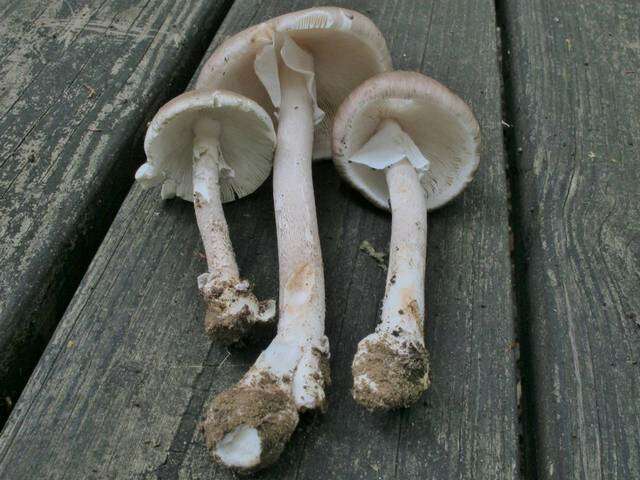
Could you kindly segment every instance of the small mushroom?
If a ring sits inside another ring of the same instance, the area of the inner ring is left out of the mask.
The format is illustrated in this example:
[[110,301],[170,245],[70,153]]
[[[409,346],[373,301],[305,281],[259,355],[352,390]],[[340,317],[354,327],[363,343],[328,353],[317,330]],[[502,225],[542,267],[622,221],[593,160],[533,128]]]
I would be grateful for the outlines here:
[[324,279],[312,179],[312,156],[321,157],[330,154],[330,126],[335,109],[354,87],[367,78],[390,68],[390,58],[383,37],[371,21],[358,13],[338,8],[327,7],[311,9],[285,15],[251,28],[226,41],[208,60],[198,80],[198,85],[219,88],[231,88],[256,100],[267,109],[273,109],[278,126],[273,178],[279,261],[279,319],[277,335],[250,370],[236,386],[215,398],[208,409],[203,427],[205,439],[215,461],[244,472],[260,469],[275,461],[298,423],[298,411],[325,409],[326,401],[324,389],[329,381],[328,367],[329,347],[324,331],[325,309]]
[[196,217],[206,253],[208,272],[198,276],[198,286],[206,301],[205,329],[210,336],[225,343],[232,343],[239,340],[256,324],[264,325],[275,318],[275,304],[274,300],[258,301],[252,291],[248,281],[241,279],[229,235],[222,204],[250,194],[264,182],[270,173],[275,143],[275,134],[271,118],[257,103],[243,96],[227,91],[214,91],[205,89],[185,93],[170,101],[160,109],[149,125],[145,140],[146,163],[136,171],[136,178],[145,188],[162,183],[161,195],[163,199],[178,197],[194,203]]
[[376,206],[392,211],[392,229],[386,287],[380,322],[375,331],[360,342],[352,365],[354,398],[366,408],[383,410],[404,407],[414,403],[430,385],[429,361],[424,339],[425,279],[427,229],[427,211],[440,207],[458,195],[472,179],[479,162],[479,127],[470,108],[458,97],[438,82],[419,73],[399,71],[381,74],[368,80],[353,91],[341,106],[336,116],[333,133],[334,162],[341,175]]

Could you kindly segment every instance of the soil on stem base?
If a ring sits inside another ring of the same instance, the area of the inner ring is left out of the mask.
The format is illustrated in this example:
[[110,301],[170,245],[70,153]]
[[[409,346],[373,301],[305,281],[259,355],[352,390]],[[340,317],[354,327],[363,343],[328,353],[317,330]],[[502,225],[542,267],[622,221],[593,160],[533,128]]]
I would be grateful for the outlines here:
[[242,473],[248,473],[269,466],[277,460],[298,423],[298,413],[295,405],[289,394],[284,391],[276,378],[264,373],[259,379],[247,384],[239,385],[218,395],[209,406],[205,421],[200,425],[206,442],[216,461],[224,463],[217,455],[217,449],[224,437],[240,427],[256,429],[260,442],[260,456],[253,466],[245,467],[231,467]]
[[358,347],[358,352],[353,362],[352,371],[354,380],[353,395],[356,401],[369,410],[386,410],[407,407],[414,403],[429,386],[429,360],[428,353],[424,345],[411,342],[400,338],[401,332],[396,337],[393,332],[375,333],[364,339]]

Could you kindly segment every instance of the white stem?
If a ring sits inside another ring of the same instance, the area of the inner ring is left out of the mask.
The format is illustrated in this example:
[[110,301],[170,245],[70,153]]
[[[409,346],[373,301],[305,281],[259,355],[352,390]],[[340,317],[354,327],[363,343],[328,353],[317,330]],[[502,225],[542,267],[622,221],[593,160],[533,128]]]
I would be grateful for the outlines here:
[[222,156],[219,142],[220,134],[220,126],[218,122],[202,119],[194,126],[193,161],[193,184],[195,212],[205,250],[209,272],[198,276],[198,285],[207,305],[207,312],[205,316],[205,330],[213,338],[224,343],[233,343],[243,338],[255,325],[270,322],[275,316],[275,304],[273,300],[259,301],[252,292],[249,282],[241,280],[230,238],[221,200],[219,183],[221,167],[226,165]]
[[209,272],[220,282],[230,282],[237,283],[239,279],[239,272],[231,242],[221,200],[219,181],[220,169],[219,165],[220,155],[219,135],[220,131],[219,126],[216,122],[201,120],[194,126],[193,165],[193,184],[195,213],[205,250]]
[[280,63],[279,68],[281,99],[273,178],[279,262],[280,310],[278,334],[236,386],[216,397],[210,406],[202,428],[215,460],[244,472],[266,466],[276,460],[298,423],[298,411],[325,408],[324,388],[328,380],[328,342],[324,334],[324,279],[312,181],[313,103],[303,76]]
[[[369,409],[388,409],[406,407],[415,402],[429,385],[429,363],[424,341],[424,297],[427,231],[427,212],[425,195],[416,169],[406,158],[392,164],[386,170],[386,178],[389,190],[392,215],[392,228],[389,264],[386,288],[380,323],[374,332],[366,337],[359,343],[352,367],[354,382],[353,396],[358,402]],[[396,123],[392,120],[386,120],[382,126]]]
[[390,332],[399,327],[414,334],[415,340],[423,344],[424,304],[424,293],[427,235],[427,211],[423,188],[420,183],[416,170],[406,159],[386,169],[386,178],[390,194],[392,214],[392,227],[389,262],[384,302],[381,317],[381,323],[377,330]]
[[275,215],[276,219],[279,263],[280,311],[278,334],[312,340],[320,338],[324,335],[324,324],[325,308],[323,268],[317,222],[312,176],[313,120],[313,104],[306,85],[304,76],[288,68],[281,63],[280,74],[282,94],[273,175]]

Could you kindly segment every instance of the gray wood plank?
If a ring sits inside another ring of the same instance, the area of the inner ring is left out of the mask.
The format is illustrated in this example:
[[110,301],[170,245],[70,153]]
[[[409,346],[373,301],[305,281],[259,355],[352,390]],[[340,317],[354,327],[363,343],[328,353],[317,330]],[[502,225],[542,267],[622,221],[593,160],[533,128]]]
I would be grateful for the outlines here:
[[142,156],[141,137],[150,112],[185,86],[225,11],[225,1],[191,0],[177,3],[160,0],[31,0],[4,2],[0,6],[0,296],[0,423],[37,361],[131,184],[133,171]]
[[523,332],[529,339],[523,350],[531,356],[525,367],[525,394],[533,433],[532,446],[537,454],[537,478],[603,480],[640,478],[640,198],[639,191],[640,127],[640,12],[637,0],[569,2],[570,8],[558,9],[558,1],[534,0],[525,2],[504,2],[511,74],[510,91],[514,128],[511,144],[515,153],[516,211],[520,218],[516,232],[520,252],[518,273],[523,301]]
[[[398,0],[375,3],[360,0],[340,2],[370,15],[386,34],[397,67],[423,71],[446,83],[473,105],[483,132],[482,166],[475,181],[460,199],[430,217],[427,338],[433,361],[433,384],[423,400],[407,411],[373,415],[359,408],[350,397],[350,366],[357,342],[376,326],[386,274],[358,248],[363,239],[384,250],[389,242],[390,218],[340,182],[330,162],[315,165],[314,176],[327,285],[327,332],[331,342],[333,385],[329,391],[330,406],[327,415],[306,415],[278,464],[260,478],[435,478],[518,478],[516,386],[512,292],[509,255],[507,198],[500,111],[500,88],[493,7],[485,1],[441,0],[426,3]],[[145,192],[134,186],[0,438],[0,477],[27,478],[42,475],[52,478],[232,478],[231,474],[211,464],[196,425],[209,398],[235,382],[257,355],[258,348],[230,351],[210,343],[201,330],[203,310],[194,281],[205,265],[191,205],[177,200],[161,204],[157,191]],[[277,295],[277,257],[271,187],[267,184],[252,195],[225,208],[242,273],[256,282],[260,297]],[[314,4],[308,1],[261,1],[237,0],[216,37],[218,42],[225,36],[267,17]]]

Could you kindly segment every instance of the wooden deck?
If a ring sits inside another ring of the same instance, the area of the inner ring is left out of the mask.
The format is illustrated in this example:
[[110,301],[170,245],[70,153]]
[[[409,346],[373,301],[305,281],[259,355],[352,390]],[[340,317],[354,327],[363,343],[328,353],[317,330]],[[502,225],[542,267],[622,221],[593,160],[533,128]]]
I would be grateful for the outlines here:
[[[476,179],[458,200],[430,216],[427,282],[427,342],[432,356],[433,384],[420,403],[405,411],[371,415],[350,399],[350,365],[357,342],[375,326],[385,281],[384,272],[358,248],[363,239],[385,250],[390,234],[390,219],[340,182],[330,161],[315,164],[314,179],[327,286],[327,331],[331,344],[333,378],[327,415],[305,415],[278,465],[257,476],[267,479],[640,479],[640,138],[640,10],[635,0],[582,0],[560,5],[552,0],[505,1],[455,0],[345,0],[332,3],[368,14],[385,34],[396,68],[421,71],[447,84],[471,105],[482,128],[482,164]],[[158,192],[131,187],[133,171],[143,158],[141,143],[146,123],[162,103],[186,88],[204,55],[228,35],[275,15],[325,2],[293,0],[184,1],[0,0],[0,299],[0,397],[9,416],[0,435],[0,479],[228,479],[234,475],[211,464],[196,426],[208,399],[235,382],[256,357],[259,347],[229,350],[209,342],[202,332],[202,308],[194,282],[205,266],[192,206],[182,201],[160,202]],[[225,207],[241,270],[255,282],[262,297],[277,294],[277,257],[271,188],[268,182],[255,194]]]

